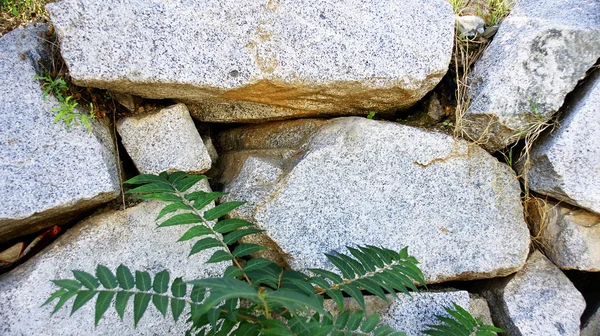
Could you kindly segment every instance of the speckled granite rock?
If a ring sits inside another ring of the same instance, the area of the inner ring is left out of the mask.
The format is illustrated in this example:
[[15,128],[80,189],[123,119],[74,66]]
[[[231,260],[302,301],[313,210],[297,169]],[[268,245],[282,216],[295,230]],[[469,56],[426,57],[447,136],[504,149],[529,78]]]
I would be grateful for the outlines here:
[[0,38],[0,199],[2,203],[0,210],[0,243],[15,237],[36,232],[56,224],[62,224],[82,212],[116,198],[120,192],[117,165],[111,132],[107,125],[92,120],[92,132],[88,133],[84,126],[73,126],[69,132],[62,122],[54,123],[54,114],[51,109],[59,106],[57,99],[50,95],[44,100],[40,82],[34,79],[37,70],[41,71],[41,67],[47,54],[46,46],[38,36],[48,30],[48,26],[30,27],[16,29]]
[[[365,118],[337,118],[324,123],[302,142],[293,137],[273,136],[282,149],[249,149],[248,144],[255,148],[268,147],[268,139],[262,147],[259,141],[242,141],[239,152],[231,151],[222,156],[224,163],[232,162],[221,180],[225,185],[226,199],[249,201],[246,205],[234,211],[233,215],[248,218],[267,231],[270,238],[289,257],[284,260],[297,270],[312,267],[332,268],[323,254],[335,250],[344,251],[346,245],[363,244],[379,245],[398,250],[405,246],[418,258],[427,281],[432,283],[458,279],[465,280],[507,275],[520,269],[526,260],[529,242],[529,232],[523,219],[519,185],[513,172],[482,149],[463,141],[456,141],[450,136],[388,122],[369,120]],[[274,128],[285,132],[285,123],[275,123]],[[296,121],[290,121],[290,129],[302,129]],[[242,130],[251,139],[251,127]],[[263,133],[265,126],[256,127]]]
[[488,288],[481,293],[488,301],[494,320],[498,326],[509,331],[508,335],[527,336],[559,336],[580,335],[580,318],[586,306],[585,300],[566,276],[539,251],[534,251],[524,268],[515,275],[504,279],[491,281]]
[[562,269],[572,269],[595,272],[600,272],[600,215],[552,201],[544,201],[540,199],[532,199],[530,208],[528,212],[533,220],[533,235],[537,237],[538,241],[546,256],[556,265]]
[[171,318],[164,319],[154,307],[150,307],[136,329],[133,328],[133,314],[130,308],[126,313],[123,323],[111,306],[97,328],[94,328],[94,305],[89,303],[69,318],[71,302],[57,313],[51,316],[52,307],[41,305],[56,288],[49,280],[64,278],[72,278],[71,269],[79,269],[93,273],[97,264],[102,264],[114,271],[121,262],[132,270],[145,270],[153,274],[166,269],[170,271],[171,279],[181,276],[188,280],[204,277],[220,276],[229,263],[203,264],[214,251],[208,250],[187,258],[193,242],[175,242],[189,228],[184,226],[156,229],[155,218],[164,205],[158,202],[146,202],[123,211],[115,211],[92,217],[76,225],[43,252],[11,272],[0,277],[0,334],[10,336],[47,335],[59,336],[96,335],[110,336],[119,335],[183,335],[186,327],[183,317],[176,325]]
[[204,121],[239,122],[278,119],[315,115],[365,114],[372,110],[386,110],[410,106],[435,87],[448,69],[452,51],[454,32],[454,16],[451,6],[444,0],[406,0],[401,2],[386,0],[342,2],[317,2],[308,0],[230,1],[217,0],[201,1],[180,0],[165,2],[142,0],[124,2],[119,0],[64,0],[47,6],[60,40],[62,54],[69,67],[73,80],[80,85],[104,88],[151,98],[171,98],[200,104],[190,112],[196,117]]
[[[586,209],[600,214],[600,117],[600,70],[591,75],[583,87],[578,88],[557,127],[550,135],[538,140],[531,151],[530,158],[530,166],[528,170],[528,182],[531,189],[537,192]],[[525,167],[521,163],[521,172]]]
[[211,168],[211,159],[200,135],[185,105],[178,104],[160,110],[156,113],[128,117],[118,121],[117,128],[125,148],[140,172],[146,174],[158,174],[164,171],[183,171],[193,173],[203,173]]
[[[485,323],[492,324],[489,309],[485,300],[477,295],[472,295],[465,291],[459,291],[450,289],[442,291],[425,291],[412,294],[411,296],[400,294],[396,298],[388,295],[391,305],[374,296],[365,296],[366,314],[372,314],[377,313],[381,315],[381,320],[380,324],[387,324],[396,330],[405,332],[407,336],[419,336],[424,335],[421,331],[427,330],[429,325],[440,324],[440,321],[436,319],[435,315],[446,316],[450,315],[443,309],[446,307],[453,307],[454,302],[469,311],[475,317],[481,317]],[[362,309],[353,299],[345,299],[345,308],[353,311]],[[327,300],[324,305],[335,315],[339,314],[337,307],[331,300]]]
[[596,336],[600,335],[600,305],[596,310],[594,314],[589,318],[582,328],[580,336]]
[[500,149],[518,140],[528,128],[537,123],[548,120],[561,106],[565,97],[600,56],[600,6],[600,2],[585,0],[519,0],[508,17],[503,21],[495,38],[477,62],[469,80],[468,94],[471,99],[470,106],[463,118],[461,126],[471,139],[479,139],[486,149],[493,151]]

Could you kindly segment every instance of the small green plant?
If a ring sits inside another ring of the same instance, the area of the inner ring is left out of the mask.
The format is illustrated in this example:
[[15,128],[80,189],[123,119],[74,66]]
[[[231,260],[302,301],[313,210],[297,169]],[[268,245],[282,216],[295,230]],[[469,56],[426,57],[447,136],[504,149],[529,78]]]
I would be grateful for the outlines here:
[[371,111],[367,116],[366,118],[369,119],[373,119],[375,117],[376,113],[377,112]]
[[54,121],[56,123],[62,120],[69,131],[73,125],[78,125],[80,123],[86,126],[88,133],[91,132],[91,128],[90,119],[95,119],[95,115],[93,112],[93,104],[90,102],[90,110],[89,114],[81,113],[75,109],[78,104],[71,95],[67,95],[68,89],[67,83],[61,78],[54,79],[48,74],[41,76],[35,76],[34,78],[42,81],[43,98],[46,99],[49,94],[54,94],[59,102],[59,106],[51,109],[52,112],[57,112]]
[[[134,323],[136,327],[151,303],[164,316],[170,315],[176,322],[188,305],[190,309],[187,321],[190,328],[186,334],[194,335],[404,335],[388,326],[380,324],[380,316],[376,314],[365,316],[364,291],[388,301],[386,294],[417,292],[416,284],[426,285],[416,259],[409,255],[407,248],[398,251],[372,246],[347,247],[349,254],[335,253],[325,255],[339,272],[321,269],[309,269],[310,274],[282,268],[269,259],[248,257],[267,248],[260,245],[238,242],[241,238],[263,232],[251,223],[241,219],[229,218],[217,221],[244,202],[226,202],[206,210],[210,203],[225,194],[221,192],[187,191],[206,176],[176,173],[154,175],[140,175],[124,183],[138,186],[128,192],[144,200],[158,200],[168,203],[158,214],[159,228],[181,225],[191,226],[178,241],[195,240],[189,256],[208,249],[216,249],[206,263],[231,262],[222,277],[184,281],[181,277],[173,279],[167,269],[152,276],[146,271],[133,271],[121,264],[114,272],[105,266],[98,265],[94,275],[80,270],[72,271],[74,279],[52,280],[58,288],[43,305],[58,300],[52,313],[62,308],[73,297],[72,314],[96,297],[94,321],[96,326],[112,304],[122,319],[132,297]],[[480,328],[480,323],[472,324],[470,315],[461,311],[461,316],[470,316],[469,320],[458,319],[454,324],[464,326],[455,335],[468,336]],[[345,308],[345,295],[354,299],[362,309],[352,312]],[[325,297],[332,299],[340,313],[336,315],[325,309]]]
[[484,323],[482,322],[481,318],[473,318],[470,313],[460,306],[454,303],[452,308],[444,308],[450,317],[441,316],[437,315],[436,318],[443,323],[442,324],[436,325],[430,325],[428,330],[424,331],[425,334],[433,336],[464,335],[483,336],[492,336],[499,332],[505,332],[504,330]]
[[450,128],[448,127],[454,127],[454,123],[452,121],[446,120],[442,122],[442,126]]

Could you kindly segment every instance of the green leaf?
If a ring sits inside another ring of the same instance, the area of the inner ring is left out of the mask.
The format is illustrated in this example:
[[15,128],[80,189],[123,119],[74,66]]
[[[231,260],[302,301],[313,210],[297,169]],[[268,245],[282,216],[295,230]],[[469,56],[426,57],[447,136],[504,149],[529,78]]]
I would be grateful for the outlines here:
[[136,271],[135,274],[136,287],[141,291],[149,291],[151,287],[151,277],[149,273],[144,271]]
[[223,250],[218,250],[213,253],[213,254],[205,263],[209,264],[210,263],[216,263],[224,261],[232,260],[233,259],[231,255],[227,252]]
[[292,311],[298,310],[308,312],[307,308],[311,309],[321,314],[325,313],[323,306],[314,296],[309,296],[293,291],[285,289],[279,289],[274,291],[268,292],[266,298],[267,302],[271,302],[282,305]]
[[199,175],[191,174],[193,175],[188,175],[183,178],[178,180],[174,183],[176,187],[180,192],[184,192],[186,191],[198,182],[206,178],[207,177],[203,175]]
[[78,294],[78,291],[68,291],[62,295],[59,300],[52,312],[52,314],[56,313],[69,299]]
[[160,212],[156,218],[156,220],[158,220],[166,215],[179,210],[192,210],[192,208],[188,205],[181,202],[177,202],[175,203],[169,204],[164,207]]
[[343,295],[340,290],[336,290],[328,289],[327,288],[326,293],[331,299],[333,299],[337,306],[339,311],[343,310],[344,306],[344,299]]
[[198,225],[192,227],[186,231],[183,235],[178,241],[185,241],[189,240],[193,238],[212,234],[212,232],[210,229],[203,225]]
[[181,198],[177,195],[170,193],[152,193],[154,194],[150,194],[136,195],[136,198],[144,200],[157,200],[165,202],[177,202],[181,200]]
[[355,331],[359,327],[362,320],[364,316],[364,311],[358,310],[351,315],[348,321],[348,323],[346,328],[351,331]]
[[109,269],[105,266],[101,265],[97,265],[96,274],[96,276],[103,287],[108,289],[112,289],[117,288],[118,284],[117,280],[113,274],[110,269]]
[[75,280],[66,279],[64,280],[52,280],[53,283],[61,288],[63,288],[69,291],[76,291],[80,289],[82,285],[80,282]]
[[378,314],[372,314],[366,318],[362,324],[361,328],[361,332],[362,331],[366,333],[369,333],[374,330],[379,323],[380,319],[380,315]]
[[186,304],[184,300],[172,298],[171,301],[171,311],[175,322],[176,321],[177,321],[184,309]]
[[235,278],[243,275],[244,273],[241,269],[236,266],[228,266],[224,273],[223,277],[226,278],[230,277]]
[[169,174],[168,173],[167,181],[172,184],[176,184],[177,182],[181,180],[187,176],[187,172],[177,171]]
[[153,295],[152,296],[152,301],[154,305],[161,314],[165,317],[167,312],[169,300],[170,299],[166,296],[155,294]]
[[349,319],[351,313],[349,310],[345,310],[339,315],[335,321],[334,327],[337,329],[341,329],[340,330],[345,328]]
[[261,258],[256,258],[249,260],[244,266],[244,270],[245,272],[249,272],[266,268],[268,266],[273,265],[278,266],[272,261],[267,259]]
[[200,286],[193,286],[192,291],[190,295],[190,300],[191,298],[192,302],[201,302],[204,298],[206,293],[206,289],[204,287]]
[[356,301],[360,306],[362,310],[366,310],[365,303],[363,295],[359,289],[354,285],[350,283],[351,284],[340,285],[340,288],[349,295],[356,300]]
[[212,308],[214,309],[210,309],[207,313],[207,317],[213,329],[216,329],[217,326],[216,325],[218,319],[220,315],[220,310],[218,309]]
[[176,192],[175,188],[167,182],[154,182],[142,185],[126,192],[128,194],[137,194],[148,193],[152,194],[159,193],[172,193]]
[[[134,327],[138,327],[137,326],[140,320],[143,316],[147,308],[150,301],[152,295],[148,293],[136,293],[134,296]],[[137,271],[136,274],[137,276]]]
[[318,269],[311,269],[313,268],[309,269],[308,270],[315,274],[330,280],[337,284],[341,283],[344,280],[337,274],[326,270]]
[[87,288],[92,290],[98,288],[99,284],[98,280],[92,275],[88,273],[83,271],[73,270],[72,272],[74,276],[81,284]]
[[191,213],[185,213],[181,214],[178,214],[169,218],[161,223],[158,227],[166,227],[170,226],[190,224],[201,223],[202,219],[198,215]]
[[266,248],[260,245],[254,244],[240,244],[234,249],[233,254],[234,256],[239,258],[259,252],[263,250],[266,250]]
[[121,264],[117,269],[116,276],[117,274],[117,280],[118,282],[120,287],[127,290],[131,289],[135,286],[135,282],[132,274],[130,270],[125,266]]
[[100,292],[98,295],[96,302],[95,309],[95,326],[97,327],[99,322],[108,308],[109,308],[113,298],[115,296],[115,292]]
[[232,210],[246,203],[244,202],[239,202],[235,201],[233,202],[227,202],[220,204],[209,210],[204,213],[204,219],[208,221],[220,218],[221,217],[228,213]]
[[213,192],[197,191],[186,195],[186,199],[194,202],[193,205],[195,209],[200,210],[209,205],[209,204],[225,194],[226,193],[220,192]]
[[221,242],[214,238],[208,237],[207,237],[196,242],[192,248],[189,254],[189,256],[195,254],[204,250],[216,247],[221,247],[223,246]]
[[142,174],[123,182],[124,184],[137,185],[145,184],[149,183],[158,182],[166,182],[163,178],[156,175],[148,174]]
[[216,231],[223,234],[228,233],[232,231],[240,228],[249,226],[253,226],[253,224],[247,221],[241,219],[235,218],[230,218],[232,219],[227,219],[220,221],[219,222],[215,224],[214,229]]
[[246,236],[259,233],[264,232],[264,230],[262,230],[250,228],[251,229],[242,229],[236,230],[230,233],[225,235],[223,238],[224,243],[230,245],[236,242],[240,239]]
[[123,320],[124,313],[129,299],[133,294],[134,293],[130,292],[120,291],[121,292],[117,292],[115,302],[115,308],[121,320]]
[[236,330],[235,335],[236,336],[254,336],[259,335],[260,329],[259,331],[259,326],[255,324],[245,323],[240,323],[240,324]]
[[181,277],[177,277],[173,282],[171,286],[171,291],[173,295],[174,296],[179,298],[182,297],[186,295],[187,287],[186,283],[183,281]]
[[167,270],[163,270],[155,275],[155,276],[153,284],[153,288],[154,292],[161,294],[167,292],[169,285],[169,280],[170,278],[169,273]]
[[197,314],[202,315],[222,301],[234,298],[243,298],[257,303],[258,295],[257,289],[245,282],[232,278],[208,278],[206,279],[202,279],[190,281],[189,283],[199,287],[208,288],[210,291],[210,295],[205,299],[203,304],[198,309]]
[[87,290],[83,291],[79,291],[76,296],[72,307],[71,314],[71,315],[75,312],[95,296],[97,292],[92,290]]
[[53,301],[57,298],[61,297],[63,295],[67,292],[67,290],[63,288],[61,288],[50,295],[50,297],[41,305],[42,307],[52,302]]
[[339,258],[335,256],[329,254],[325,254],[325,255],[337,268],[341,270],[343,277],[347,279],[351,279],[355,277],[355,273],[353,270],[346,262]]

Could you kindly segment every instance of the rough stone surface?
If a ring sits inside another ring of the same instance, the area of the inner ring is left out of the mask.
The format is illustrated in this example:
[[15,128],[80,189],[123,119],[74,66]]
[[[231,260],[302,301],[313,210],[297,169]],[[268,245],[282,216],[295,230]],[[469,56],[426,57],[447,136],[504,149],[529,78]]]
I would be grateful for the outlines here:
[[128,94],[116,92],[110,92],[109,94],[121,105],[131,112],[135,112],[138,107],[142,103],[143,99],[139,97]]
[[183,335],[186,328],[183,318],[176,325],[171,318],[164,318],[151,306],[134,330],[132,309],[127,310],[124,321],[120,321],[113,307],[108,310],[98,327],[94,329],[94,304],[88,304],[69,317],[71,303],[51,317],[52,306],[39,307],[56,288],[49,280],[73,277],[70,270],[77,269],[93,273],[99,263],[114,271],[122,263],[132,270],[148,271],[151,275],[168,268],[172,279],[180,275],[186,280],[221,275],[228,264],[224,262],[216,264],[204,264],[213,251],[208,250],[187,258],[194,241],[176,242],[188,228],[183,226],[157,229],[154,220],[164,204],[157,202],[145,202],[124,211],[115,211],[92,217],[76,225],[43,252],[11,272],[0,277],[0,334],[10,336],[47,335],[61,336],[90,335]]
[[156,113],[130,117],[125,118],[118,122],[117,128],[125,148],[136,166],[141,173],[156,174],[165,171],[183,171],[193,173],[202,173],[211,168],[211,159],[199,133],[185,105],[178,104],[163,109]]
[[[441,291],[425,291],[417,293],[413,293],[411,296],[400,294],[396,297],[388,296],[391,305],[374,296],[365,296],[366,314],[380,314],[381,318],[380,324],[387,324],[397,331],[401,331],[405,332],[407,336],[419,336],[424,335],[422,331],[427,330],[429,325],[440,324],[440,321],[436,319],[435,315],[449,317],[449,314],[443,309],[446,307],[453,307],[453,302],[469,311],[473,316],[477,317],[481,316],[486,323],[491,323],[491,319],[489,309],[485,300],[479,297],[470,295],[467,291],[459,291],[450,289]],[[346,299],[344,304],[346,309],[355,310],[361,310],[360,306],[352,299]],[[335,315],[339,314],[337,307],[333,301],[327,300],[325,306]]]
[[545,254],[556,265],[562,269],[571,269],[600,272],[600,215],[559,203],[534,199],[528,212],[533,217],[533,233]]
[[[322,254],[335,250],[344,251],[346,245],[365,244],[379,245],[398,250],[405,246],[417,257],[428,282],[432,283],[456,279],[475,279],[507,275],[520,269],[528,256],[529,232],[523,219],[519,185],[513,172],[482,149],[463,141],[456,141],[450,136],[388,122],[369,120],[365,118],[338,118],[325,123],[303,141],[283,141],[284,137],[272,137],[279,139],[282,149],[249,149],[242,144],[242,151],[223,154],[223,162],[233,162],[221,182],[225,183],[226,198],[249,202],[234,214],[252,220],[268,232],[270,239],[290,257],[284,260],[297,269],[316,267],[333,268]],[[286,123],[277,123],[275,127],[284,132]],[[299,128],[297,120],[290,123],[292,129]],[[251,127],[243,130],[251,140]],[[254,143],[252,147],[269,147]],[[290,149],[289,143],[297,145]]]
[[408,0],[400,2],[389,0],[338,2],[322,2],[306,0],[246,0],[233,2],[220,0],[201,1],[182,0],[163,2],[146,0],[128,1],[64,0],[47,6],[60,40],[62,54],[69,67],[72,78],[78,85],[104,88],[151,98],[171,98],[200,104],[190,112],[201,120],[239,122],[289,118],[301,116],[353,114],[407,107],[416,102],[437,85],[448,69],[452,51],[454,32],[454,16],[451,6],[444,0]]
[[582,328],[580,336],[596,336],[600,335],[600,305],[596,310],[594,314],[589,318]]
[[46,33],[48,26],[18,28],[0,38],[0,199],[2,203],[0,210],[0,242],[19,236],[39,231],[50,226],[63,223],[84,211],[116,198],[120,192],[118,173],[111,132],[107,125],[92,120],[92,130],[89,134],[85,126],[73,126],[69,132],[63,122],[54,123],[54,114],[51,109],[60,106],[55,96],[49,96],[44,99],[40,81],[33,79],[36,74],[42,74],[42,67],[47,56],[46,46],[37,35]]
[[471,38],[484,33],[485,29],[484,30],[485,22],[482,18],[472,15],[465,16],[456,16],[456,24],[459,32],[463,35]]
[[483,296],[487,299],[496,325],[507,330],[509,335],[536,336],[540,335],[557,336],[579,335],[580,329],[580,318],[586,306],[585,300],[566,276],[539,251],[534,251],[524,268],[515,275],[503,280],[495,280],[491,282],[490,287],[482,292]]
[[532,126],[549,119],[561,106],[565,97],[600,56],[600,46],[597,42],[600,38],[600,2],[585,0],[519,0],[508,17],[503,21],[495,38],[477,62],[469,80],[470,107],[463,117],[461,126],[468,136],[484,144],[485,148],[491,151],[500,149],[519,139]]
[[568,105],[558,126],[551,134],[537,141],[531,151],[528,173],[528,183],[531,190],[589,210],[600,214],[600,117],[600,71],[596,71],[587,80],[584,86],[580,87],[572,99],[572,103]]

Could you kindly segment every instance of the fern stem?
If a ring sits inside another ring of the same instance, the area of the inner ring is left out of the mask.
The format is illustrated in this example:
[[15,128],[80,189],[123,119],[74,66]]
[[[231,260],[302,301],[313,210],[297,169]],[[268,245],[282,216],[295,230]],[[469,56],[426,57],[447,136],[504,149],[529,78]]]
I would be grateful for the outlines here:
[[[341,283],[337,284],[333,283],[331,285],[328,289],[331,290],[338,290],[340,286],[350,284],[356,281],[374,276],[375,274],[382,273],[386,271],[391,270],[395,266],[400,265],[406,260],[398,260],[388,264],[381,268],[377,268],[374,272],[368,272],[361,276],[358,276],[352,279],[344,279]],[[325,293],[327,289],[321,288],[315,294],[322,295]]]

